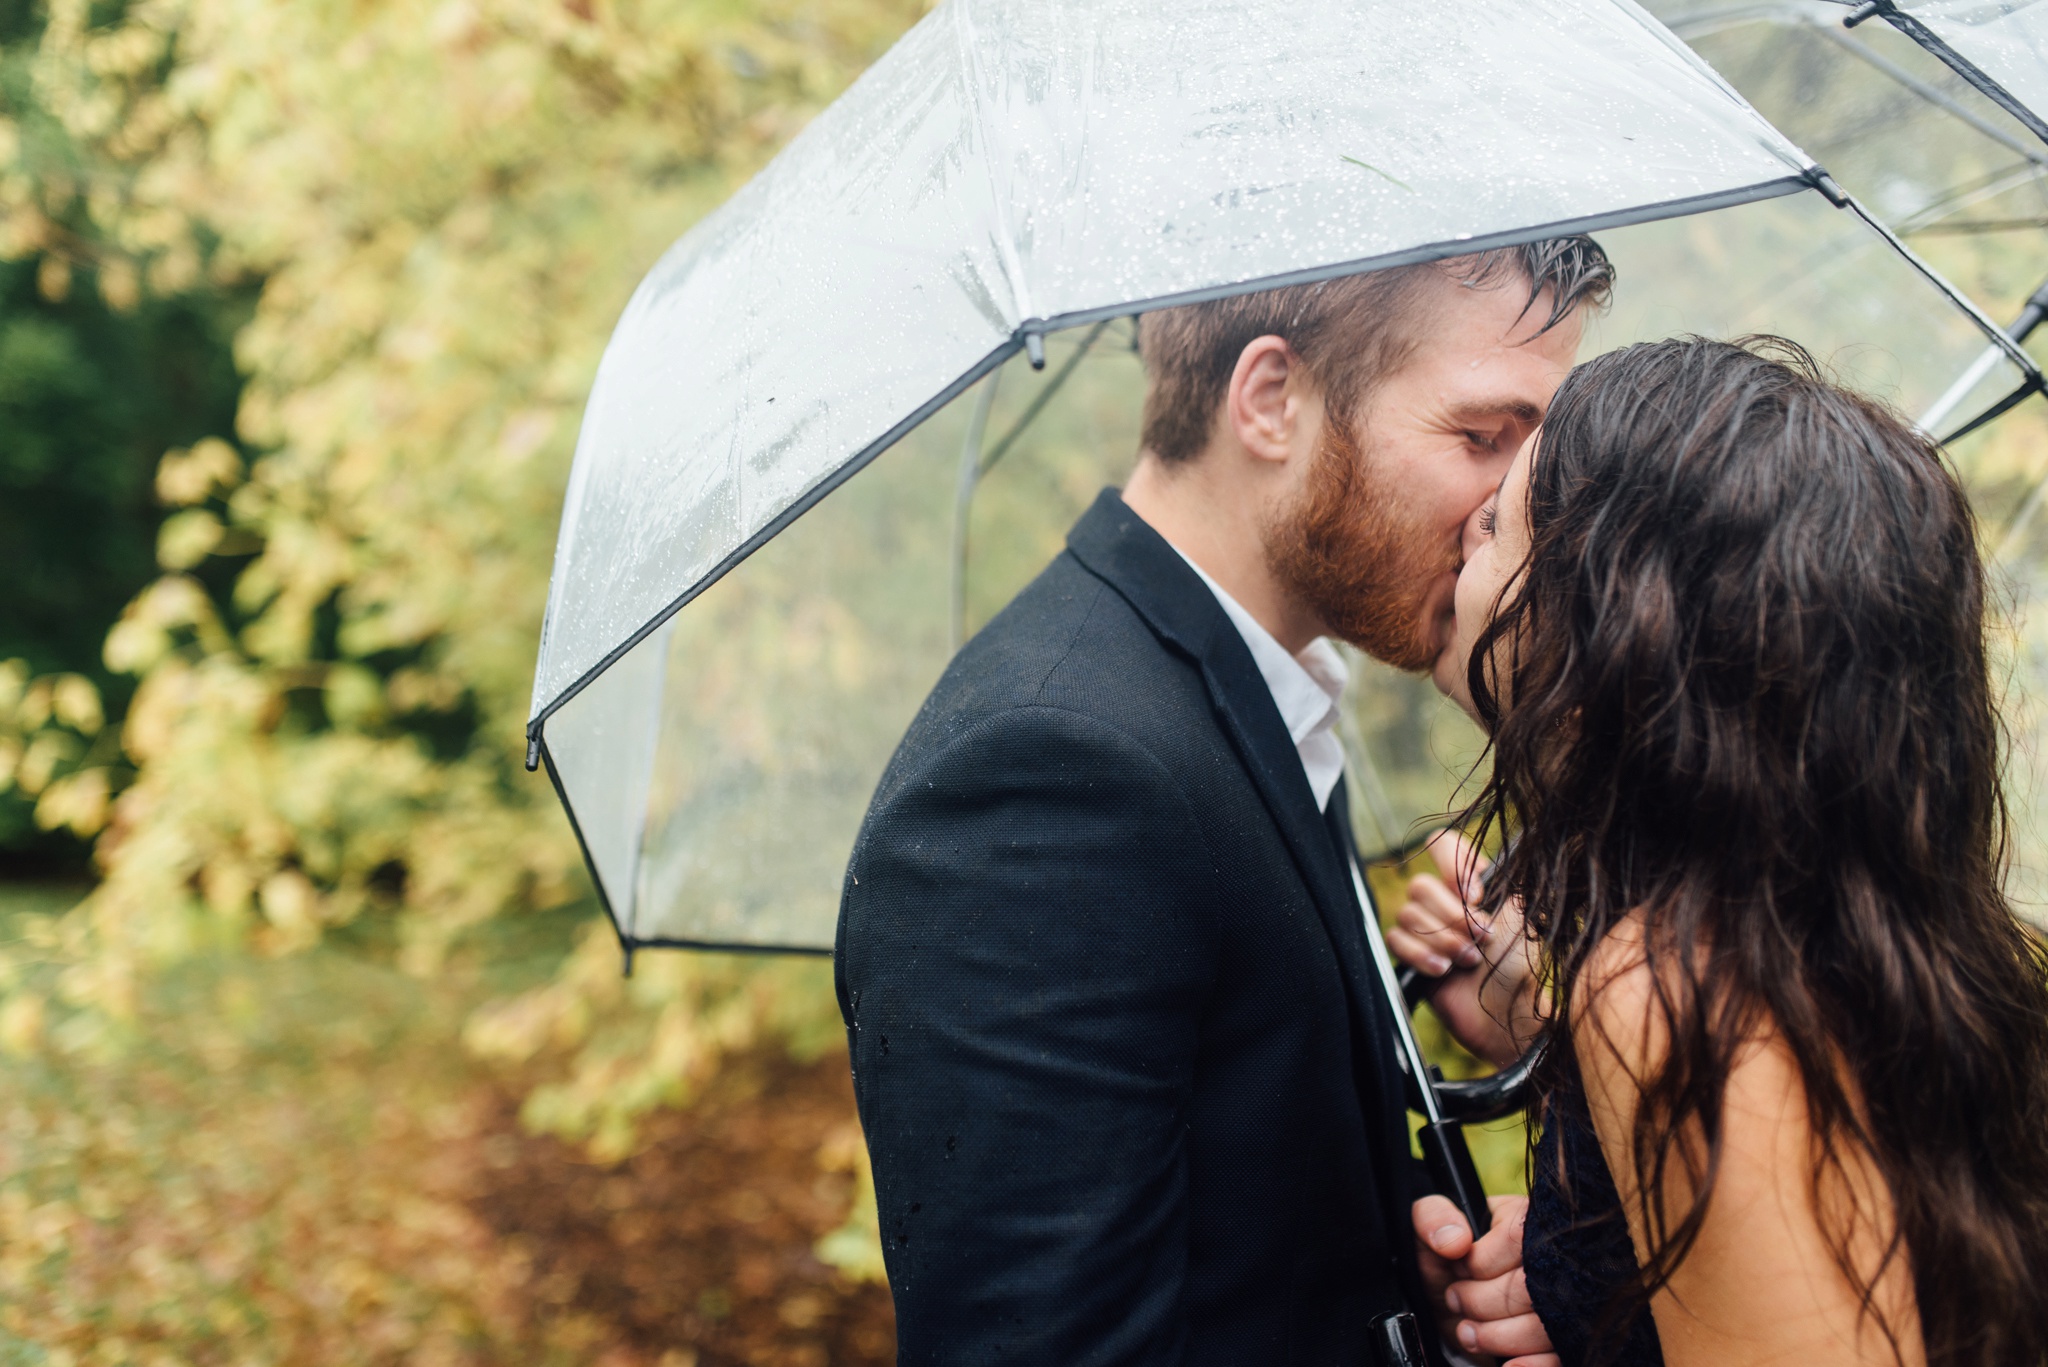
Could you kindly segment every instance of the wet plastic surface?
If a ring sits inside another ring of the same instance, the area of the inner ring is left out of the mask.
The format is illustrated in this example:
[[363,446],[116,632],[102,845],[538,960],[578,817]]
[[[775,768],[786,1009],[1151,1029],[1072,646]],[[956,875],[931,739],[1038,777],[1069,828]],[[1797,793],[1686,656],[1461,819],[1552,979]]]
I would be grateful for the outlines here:
[[2037,115],[2048,116],[2048,7],[2037,0],[1920,0],[1899,5],[1901,10],[1922,23],[1957,52],[1988,75]]
[[966,376],[1032,320],[1053,320],[1471,240],[1747,189],[1799,173],[1806,159],[1634,6],[1609,0],[1308,0],[1278,8],[1224,0],[951,0],[918,25],[764,171],[664,256],[630,303],[603,362],[586,416],[564,516],[535,690],[536,714],[817,485]]
[[[1120,482],[1135,456],[1141,375],[1122,316],[1150,301],[1364,261],[1455,252],[1482,238],[1606,216],[1655,218],[1677,200],[1779,188],[1805,158],[1633,5],[1606,3],[1353,3],[1290,5],[1284,24],[1255,6],[949,4],[932,15],[748,187],[669,252],[620,322],[591,401],[565,513],[534,704],[537,714],[649,622],[927,406],[934,414],[551,713],[547,753],[612,911],[628,941],[828,949],[852,835],[889,754],[953,650],[958,612],[976,629],[1058,551],[1064,530],[1104,483]],[[1600,233],[1622,269],[1621,295],[1584,352],[1674,332],[1787,331],[1909,412],[1928,402],[1984,345],[1971,322],[1853,217],[1807,193]],[[1361,661],[1346,712],[1362,844],[1397,845],[1449,804],[1478,744],[1428,684]],[[962,503],[962,448],[978,393],[960,385],[985,363],[1002,364],[983,449],[994,450],[1067,365],[1091,327],[1053,333],[1043,373],[1012,353],[1027,322],[1116,314],[1054,401]]]
[[[873,786],[916,709],[951,656],[957,477],[979,389],[957,400],[683,610],[670,625],[550,719],[547,735],[582,772],[579,820],[607,837],[592,846],[627,932],[643,941],[829,947],[847,855]],[[1973,326],[1852,217],[1811,194],[1600,234],[1622,278],[1614,309],[1591,325],[1582,355],[1675,332],[1790,331],[1856,384],[1911,409],[1937,393],[1982,344]],[[1059,549],[1066,529],[1104,484],[1122,483],[1137,452],[1142,373],[1121,320],[1105,330],[968,501],[963,585],[966,630],[979,630]],[[1344,720],[1360,840],[1367,851],[1402,843],[1452,803],[1459,779],[1479,756],[1478,734],[1429,684],[1357,657]],[[1016,356],[1000,372],[983,448],[994,451],[1076,357],[1090,328],[1052,335],[1043,373]],[[638,753],[616,717],[642,717]],[[644,803],[623,801],[637,782]]]

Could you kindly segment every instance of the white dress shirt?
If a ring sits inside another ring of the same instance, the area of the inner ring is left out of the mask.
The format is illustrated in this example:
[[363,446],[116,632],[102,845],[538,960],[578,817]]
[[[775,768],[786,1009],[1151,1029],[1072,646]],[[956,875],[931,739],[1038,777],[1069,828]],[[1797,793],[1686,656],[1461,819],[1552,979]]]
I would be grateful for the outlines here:
[[1293,740],[1319,810],[1325,808],[1345,765],[1342,744],[1336,733],[1339,699],[1348,680],[1348,669],[1339,652],[1326,638],[1317,638],[1298,654],[1290,654],[1262,625],[1197,564],[1183,554],[1183,558],[1209,588],[1245,642]]

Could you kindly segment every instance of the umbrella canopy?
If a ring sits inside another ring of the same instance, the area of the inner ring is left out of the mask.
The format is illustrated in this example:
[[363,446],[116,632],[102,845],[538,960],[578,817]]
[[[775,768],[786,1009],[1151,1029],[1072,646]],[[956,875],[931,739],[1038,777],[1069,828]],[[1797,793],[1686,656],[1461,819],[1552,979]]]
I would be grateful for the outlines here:
[[[1013,584],[1055,548],[1062,510],[1103,477],[1100,451],[1127,451],[1136,372],[1117,320],[1145,310],[1576,232],[1652,224],[1814,190],[1861,209],[1680,42],[1628,0],[1298,0],[1283,7],[1205,0],[1170,7],[1121,0],[952,0],[931,14],[740,193],[670,249],[629,304],[598,372],[570,480],[536,678],[529,757],[548,766],[625,943],[829,948],[844,858],[869,790],[972,607],[961,581],[976,489],[1008,448],[993,377],[966,404],[948,404],[1021,353],[1054,369],[1023,384],[1012,432],[1070,375],[1066,425],[1038,462],[1020,462],[1005,516],[973,528],[989,586]],[[1912,328],[1911,346],[1981,347],[1993,326],[1950,294],[1960,312]],[[1703,244],[1641,228],[1645,260],[1698,257]],[[1714,278],[1667,278],[1717,321]],[[1795,214],[1768,230],[1810,244],[1816,230]],[[850,478],[938,413],[903,455]],[[1812,194],[1804,213],[1863,230]]]
[[[2048,37],[2048,11],[2032,2],[1914,5],[1911,9],[1848,7],[1848,0],[1648,0],[1652,9],[1776,124],[1806,147],[1819,149],[1836,181],[1865,197],[1889,227],[1910,241],[1969,234],[2027,232],[2035,241],[2007,239],[2000,250],[2035,261],[2030,287],[2048,271],[2039,230],[2048,224],[2048,147],[2034,133],[2048,134],[2048,126],[1939,38],[1932,24],[1962,31],[1966,46],[1989,53],[2002,74],[2048,96],[2048,61],[2036,53],[2035,37]],[[1994,396],[1973,393],[2002,353],[1993,348],[1921,417],[1930,430],[1952,431],[1957,413],[1982,411]],[[1859,23],[1878,14],[1891,18],[1899,31]]]
[[2042,139],[2048,140],[2048,68],[2048,10],[2036,0],[1833,0],[1854,8],[1847,22],[1852,27],[1873,18],[1882,18],[1926,48]]
[[[2000,312],[2022,336],[2048,313],[2048,146],[1956,60],[1960,53],[2033,102],[2048,96],[2048,66],[2040,40],[2048,30],[2048,5],[2025,3],[1906,4],[1891,13],[1896,22],[1848,25],[1863,9],[1830,0],[1650,0],[1653,11],[1780,128],[1822,157],[1838,182],[1863,196],[1891,229],[1981,288],[2001,295]],[[2006,888],[2022,911],[2048,926],[2048,611],[2048,462],[2048,407],[2031,404],[1951,450],[1977,510],[2000,592],[1997,632],[2007,752],[2006,789],[2015,830]],[[1915,408],[1930,429],[1949,432],[2006,398],[1997,353],[1988,350],[1930,403]],[[1846,269],[1837,259],[1808,253],[1799,271]]]
[[[1967,233],[2036,230],[2048,225],[2048,146],[1906,37],[1874,24],[1849,28],[1854,15],[1840,0],[1648,0],[1651,9],[1778,128],[1822,157],[1832,177],[1861,198],[1899,235],[1911,240]],[[2038,82],[2048,88],[2048,59],[2041,59]],[[2048,5],[2036,11],[2048,22]]]

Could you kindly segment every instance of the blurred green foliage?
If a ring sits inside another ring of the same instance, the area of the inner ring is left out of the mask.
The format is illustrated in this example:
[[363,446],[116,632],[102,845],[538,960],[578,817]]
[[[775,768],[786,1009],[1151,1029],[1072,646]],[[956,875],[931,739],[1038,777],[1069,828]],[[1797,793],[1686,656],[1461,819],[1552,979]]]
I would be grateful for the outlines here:
[[100,655],[106,626],[156,571],[155,541],[160,512],[152,488],[156,465],[164,450],[232,429],[237,388],[230,347],[237,312],[231,299],[155,300],[122,314],[84,290],[52,302],[37,287],[31,262],[0,263],[0,571],[10,588],[0,607],[0,656],[25,659],[37,672],[73,669],[104,676]]
[[[32,256],[0,261],[0,583],[0,660],[19,659],[34,673],[77,672],[93,680],[118,708],[130,690],[100,659],[106,626],[157,571],[154,549],[161,512],[152,490],[153,473],[164,450],[232,429],[239,388],[232,357],[232,336],[248,313],[246,291],[208,289],[149,299],[72,284],[74,271],[94,271],[100,250],[89,215],[75,202],[57,220],[63,234]],[[42,26],[42,7],[25,0],[0,5],[0,110],[15,131],[16,158],[39,177],[77,164],[63,129],[42,116],[33,91],[34,44]],[[67,825],[48,830],[33,820],[33,796],[0,790],[0,877],[85,869],[89,845]]]
[[275,963],[229,954],[196,955],[152,979],[138,1000],[133,1032],[109,1037],[105,1018],[44,1011],[64,963],[59,926],[78,889],[13,886],[0,891],[0,943],[9,947],[13,990],[0,1014],[0,1364],[168,1364],[571,1363],[587,1361],[597,1326],[550,1303],[527,1248],[498,1237],[471,1200],[476,1165],[490,1150],[490,1073],[446,1044],[467,1009],[490,993],[544,979],[559,960],[571,929],[557,921],[493,943],[487,973],[474,964],[430,986],[354,955],[324,949]]
[[[20,346],[42,345],[42,390],[19,385],[22,412],[72,424],[12,458],[62,451],[58,465],[128,513],[126,559],[70,541],[108,573],[106,599],[50,613],[95,649],[85,658],[18,646],[0,674],[0,789],[45,828],[96,836],[101,880],[84,903],[0,949],[0,1020],[25,1058],[46,1060],[27,1130],[62,1135],[65,1112],[109,1120],[144,1151],[121,1192],[179,1189],[208,1142],[286,1200],[289,1145],[261,1151],[214,1129],[205,1143],[111,1114],[134,1074],[65,1094],[86,1050],[142,1053],[175,1016],[157,987],[227,954],[341,950],[378,972],[444,977],[501,913],[590,905],[574,843],[546,787],[523,772],[521,729],[557,511],[582,400],[613,319],[645,268],[923,11],[919,0],[776,0],[746,7],[679,0],[382,1],[144,0],[113,6],[54,0],[29,14],[5,62],[0,152],[0,277],[29,292]],[[622,981],[608,930],[595,923],[549,982],[499,983],[507,998],[469,1021],[470,1043],[537,1083],[527,1119],[615,1157],[632,1146],[636,1116],[686,1100],[729,1050],[774,1037],[810,1053],[837,1043],[836,1012],[819,966],[670,957]],[[21,1294],[45,1296],[35,1339],[58,1342],[122,1311],[121,1263],[64,1262],[67,1246],[98,1247],[91,1213],[50,1216]],[[341,1050],[300,1079],[336,1122],[380,1086]],[[189,1315],[235,1279],[203,1267],[151,1289]],[[307,1184],[348,1187],[348,1144],[340,1129],[305,1155]],[[80,463],[101,438],[143,444],[133,469],[90,477]],[[426,1112],[434,1067],[426,1057],[388,1105]],[[834,1256],[858,1272],[872,1234],[856,1220]],[[165,1248],[165,1267],[207,1238],[203,1210]],[[323,968],[305,991],[344,998],[351,988]],[[321,1296],[319,1269],[274,1305]],[[240,402],[195,395],[241,375]],[[451,1044],[459,1021],[440,1011],[428,1032]],[[448,1314],[485,1314],[453,1291]]]
[[[147,968],[221,939],[277,954],[331,938],[427,974],[468,930],[507,909],[554,906],[580,895],[584,876],[550,793],[523,773],[520,733],[558,503],[581,401],[613,318],[646,266],[922,12],[921,4],[864,0],[729,6],[688,3],[238,3],[233,0],[147,0],[107,12],[78,0],[55,0],[24,68],[36,105],[0,126],[0,255],[31,264],[46,296],[94,290],[115,309],[202,292],[255,295],[235,345],[246,383],[232,428],[165,455],[156,473],[158,576],[130,601],[104,642],[106,666],[137,681],[112,753],[48,720],[17,721],[14,754],[63,757],[34,767],[40,820],[105,829],[98,846],[104,881],[73,920],[80,955],[65,989],[74,1004],[122,1016]],[[666,1067],[653,1010],[641,1039]],[[95,244],[90,271],[73,262],[85,239]]]

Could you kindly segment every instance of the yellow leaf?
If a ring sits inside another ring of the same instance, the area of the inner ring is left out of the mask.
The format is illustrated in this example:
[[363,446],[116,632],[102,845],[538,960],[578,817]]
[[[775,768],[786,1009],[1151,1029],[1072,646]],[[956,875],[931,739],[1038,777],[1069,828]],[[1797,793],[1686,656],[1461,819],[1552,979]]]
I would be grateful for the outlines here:
[[355,728],[373,724],[382,718],[384,700],[384,685],[375,673],[359,665],[342,663],[328,669],[324,692],[326,709],[331,720],[339,726]]
[[9,996],[0,1008],[0,1049],[19,1057],[31,1055],[40,1047],[45,1025],[46,1005],[43,996],[32,992],[19,992]]
[[46,255],[39,261],[36,276],[37,288],[42,297],[52,302],[61,302],[68,296],[72,275],[70,263],[55,255]]
[[51,783],[59,765],[77,754],[77,740],[62,733],[45,731],[33,738],[15,768],[15,782],[27,795],[41,794]]
[[259,904],[264,914],[281,939],[280,949],[302,947],[318,939],[320,928],[319,911],[320,895],[309,880],[296,870],[286,870],[273,875],[263,883],[259,895]]
[[104,262],[99,269],[98,280],[99,292],[109,307],[120,314],[132,311],[140,301],[140,278],[133,262],[125,257],[113,257]]
[[164,568],[176,571],[190,568],[206,558],[220,543],[224,530],[219,520],[212,512],[202,509],[186,509],[167,518],[158,530],[157,559]]
[[95,768],[68,775],[49,784],[38,801],[35,810],[35,820],[44,829],[68,828],[82,838],[95,835],[106,825],[112,789],[105,769]]
[[53,686],[53,708],[56,719],[82,734],[91,735],[102,728],[104,717],[99,692],[88,678],[72,674],[58,677]]
[[29,682],[30,672],[26,662],[18,659],[0,661],[0,719],[9,716],[18,706]]
[[242,478],[241,459],[229,444],[217,438],[206,438],[188,449],[169,451],[159,462],[156,484],[157,496],[166,504],[177,506],[197,503],[222,490],[234,487]]

